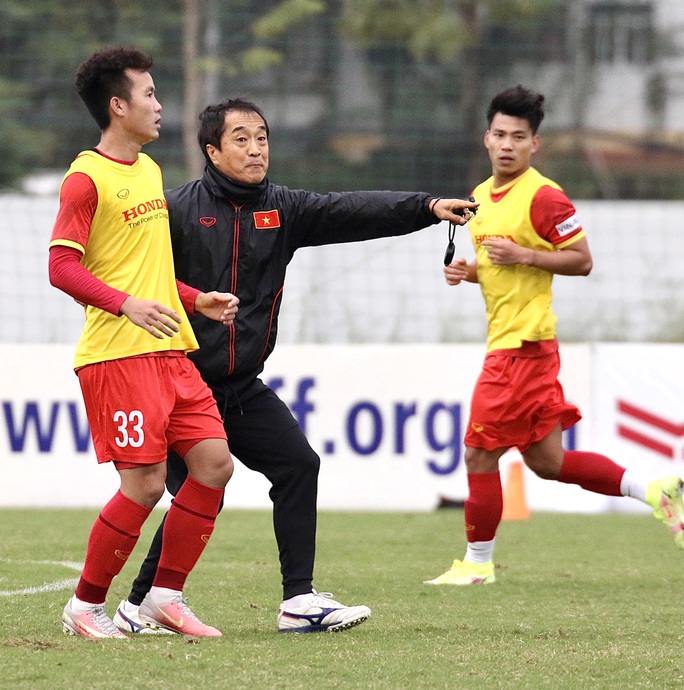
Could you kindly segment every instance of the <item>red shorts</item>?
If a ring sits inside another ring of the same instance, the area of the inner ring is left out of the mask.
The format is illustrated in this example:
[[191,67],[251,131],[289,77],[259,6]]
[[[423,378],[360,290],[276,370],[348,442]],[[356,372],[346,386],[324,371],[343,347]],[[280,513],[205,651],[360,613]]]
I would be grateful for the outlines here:
[[214,398],[193,364],[183,353],[172,353],[125,358],[87,365],[77,370],[98,463],[114,461],[123,466],[158,463],[166,460],[168,450],[182,449],[181,456],[195,443],[203,439],[227,437]]
[[557,377],[560,369],[560,360],[556,339],[537,343],[525,342],[521,348],[516,350],[499,350],[488,353],[473,393],[468,427],[465,436],[465,445],[489,450],[516,447],[523,453],[533,444],[543,439],[560,423],[565,430],[580,420],[581,415],[577,407],[566,402],[562,387]]

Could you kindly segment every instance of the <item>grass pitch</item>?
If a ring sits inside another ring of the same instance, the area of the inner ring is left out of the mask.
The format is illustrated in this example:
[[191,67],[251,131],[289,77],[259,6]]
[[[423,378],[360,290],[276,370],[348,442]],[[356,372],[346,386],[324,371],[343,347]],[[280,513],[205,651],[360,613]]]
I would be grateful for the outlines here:
[[[358,628],[336,634],[278,635],[274,621],[281,594],[279,569],[270,512],[230,511],[221,514],[211,542],[185,587],[191,605],[205,621],[222,629],[224,637],[217,640],[195,640],[179,637],[139,637],[124,641],[90,641],[62,634],[60,617],[84,555],[87,535],[97,510],[0,510],[0,687],[16,690],[109,689],[116,687],[239,689],[301,688],[406,689],[591,689],[682,688],[684,684],[684,631],[681,606],[684,587],[684,552],[676,550],[667,531],[650,516],[614,514],[591,516],[534,513],[528,521],[502,523],[497,540],[497,584],[477,587],[430,587],[421,582],[440,574],[464,549],[462,510],[443,510],[428,514],[320,513],[315,586],[347,604],[366,603],[374,615]],[[107,608],[111,615],[126,593],[162,513],[154,512],[131,559],[111,589]]]

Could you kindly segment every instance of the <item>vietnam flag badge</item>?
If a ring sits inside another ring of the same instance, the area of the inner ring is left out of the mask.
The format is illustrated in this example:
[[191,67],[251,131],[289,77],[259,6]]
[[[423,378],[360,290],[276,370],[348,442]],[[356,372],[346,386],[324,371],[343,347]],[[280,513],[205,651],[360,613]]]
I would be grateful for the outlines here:
[[278,210],[264,211],[258,211],[253,213],[253,214],[256,229],[280,228],[280,222]]

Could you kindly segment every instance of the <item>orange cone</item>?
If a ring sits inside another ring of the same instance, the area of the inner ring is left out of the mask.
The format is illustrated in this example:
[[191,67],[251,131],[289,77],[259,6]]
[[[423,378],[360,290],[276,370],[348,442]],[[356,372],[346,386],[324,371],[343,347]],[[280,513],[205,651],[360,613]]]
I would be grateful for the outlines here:
[[527,505],[525,495],[523,471],[523,463],[520,461],[514,461],[509,466],[503,494],[503,509],[502,520],[524,520],[528,519],[530,515],[530,511]]

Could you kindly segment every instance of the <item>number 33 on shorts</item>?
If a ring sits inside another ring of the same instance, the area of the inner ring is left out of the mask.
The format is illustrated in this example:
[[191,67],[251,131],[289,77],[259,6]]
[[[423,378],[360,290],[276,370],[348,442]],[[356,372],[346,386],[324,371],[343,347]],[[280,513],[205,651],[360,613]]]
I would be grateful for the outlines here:
[[115,438],[115,442],[117,446],[122,448],[129,447],[137,448],[143,445],[145,436],[143,427],[144,419],[142,412],[139,410],[133,410],[128,413],[118,409],[113,416],[113,420],[117,425],[117,434]]

